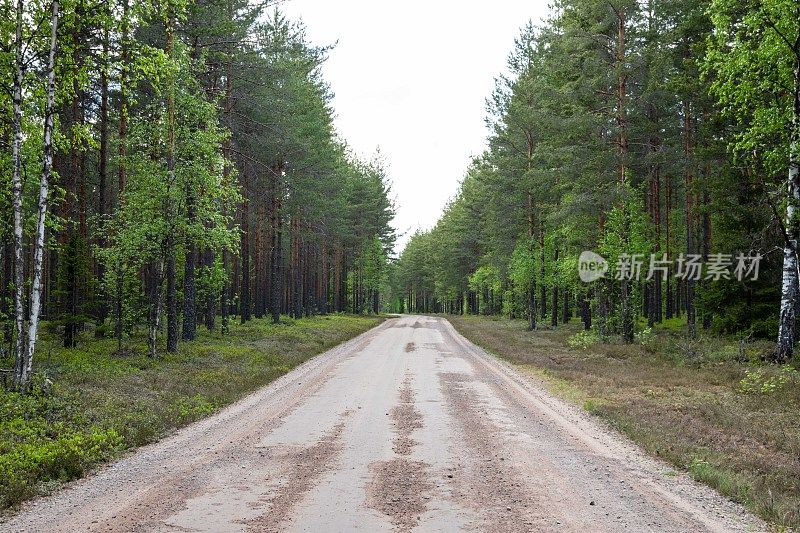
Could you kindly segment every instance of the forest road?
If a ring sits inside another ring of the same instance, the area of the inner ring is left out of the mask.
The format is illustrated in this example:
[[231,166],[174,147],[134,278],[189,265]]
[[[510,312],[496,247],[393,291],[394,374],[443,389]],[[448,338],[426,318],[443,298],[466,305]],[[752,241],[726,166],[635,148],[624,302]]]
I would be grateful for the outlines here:
[[225,532],[238,531],[466,531],[519,532],[526,531],[634,532],[763,531],[764,524],[711,490],[673,472],[581,411],[549,395],[541,385],[468,342],[442,317],[406,316],[387,320],[378,327],[311,360],[236,404],[159,442],[144,448],[51,496],[31,502],[15,516],[0,523],[0,531],[63,532],[106,531]]

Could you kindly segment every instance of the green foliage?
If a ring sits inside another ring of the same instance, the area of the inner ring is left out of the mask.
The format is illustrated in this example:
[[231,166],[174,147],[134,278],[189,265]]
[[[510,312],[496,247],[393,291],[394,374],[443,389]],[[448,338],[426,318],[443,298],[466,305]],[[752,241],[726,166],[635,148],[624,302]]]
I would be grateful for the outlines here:
[[608,214],[598,252],[609,262],[613,270],[618,263],[621,254],[638,255],[644,270],[649,264],[649,256],[654,244],[648,238],[652,234],[651,223],[638,199],[638,195],[628,187],[623,187],[623,204],[614,206]]
[[517,244],[511,257],[509,268],[509,278],[516,290],[523,294],[527,293],[536,275],[536,257],[534,249],[529,242],[522,240]]
[[794,367],[788,366],[784,366],[776,370],[769,369],[763,367],[745,371],[745,377],[740,380],[739,387],[739,391],[749,394],[772,394],[778,392],[787,387],[796,387],[800,381],[800,373]]
[[600,342],[601,340],[596,331],[592,330],[582,330],[567,338],[566,343],[572,348],[580,349],[585,351],[590,347]]
[[647,349],[652,347],[656,338],[655,334],[652,328],[645,328],[640,331],[634,333],[634,338],[637,343],[641,345]]
[[214,404],[210,402],[200,393],[192,397],[179,399],[177,403],[178,419],[182,421],[193,421],[208,415],[214,412],[216,408]]
[[747,1],[735,0],[713,0],[708,9],[715,30],[709,37],[709,49],[705,67],[712,94],[718,98],[722,111],[740,125],[731,144],[737,155],[745,160],[755,157],[773,179],[785,174],[788,163],[792,116],[795,61],[800,51],[797,40],[800,30],[796,3],[792,0]]
[[0,507],[5,508],[38,494],[44,482],[63,482],[82,476],[88,467],[114,456],[122,444],[122,438],[114,428],[105,429],[89,424],[84,415],[77,410],[78,403],[76,397],[51,390],[40,377],[33,385],[31,393],[25,394],[0,390],[0,470]]

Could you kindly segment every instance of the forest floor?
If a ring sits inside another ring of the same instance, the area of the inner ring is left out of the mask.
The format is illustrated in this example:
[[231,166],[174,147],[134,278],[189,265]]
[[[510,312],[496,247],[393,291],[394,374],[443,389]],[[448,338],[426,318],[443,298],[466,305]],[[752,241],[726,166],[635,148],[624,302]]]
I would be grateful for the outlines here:
[[[267,319],[255,319],[244,325],[232,322],[230,336],[199,327],[197,340],[180,343],[179,352],[152,359],[146,356],[145,338],[140,334],[126,341],[123,353],[118,353],[115,339],[97,339],[89,333],[81,337],[77,349],[61,348],[60,338],[45,325],[38,345],[35,363],[37,375],[33,394],[23,396],[0,389],[0,512],[34,496],[50,492],[69,480],[77,478],[100,463],[119,457],[125,451],[157,440],[178,428],[205,417],[286,373],[310,358],[375,326],[382,318],[329,315],[295,320],[285,318],[275,326]],[[0,368],[10,368],[13,361],[0,359]]]
[[778,528],[790,527],[800,531],[800,374],[794,366],[779,367],[761,364],[760,356],[773,345],[768,342],[740,342],[735,339],[701,335],[697,341],[688,341],[676,322],[637,337],[635,345],[604,344],[584,332],[578,319],[554,329],[527,332],[525,321],[490,317],[448,317],[459,332],[476,344],[510,362],[558,396],[571,401],[604,420],[642,446],[650,454],[663,459],[760,515]]

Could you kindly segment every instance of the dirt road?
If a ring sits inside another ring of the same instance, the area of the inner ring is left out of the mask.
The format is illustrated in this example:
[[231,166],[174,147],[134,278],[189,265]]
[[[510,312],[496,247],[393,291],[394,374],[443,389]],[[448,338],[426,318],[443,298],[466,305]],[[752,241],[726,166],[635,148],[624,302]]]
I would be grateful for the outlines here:
[[219,414],[139,451],[58,493],[29,504],[19,515],[0,524],[2,531],[216,531],[464,531],[636,531],[761,531],[764,525],[718,495],[649,458],[575,408],[548,395],[539,386],[462,338],[445,319],[409,316],[390,320],[373,330],[318,357]]

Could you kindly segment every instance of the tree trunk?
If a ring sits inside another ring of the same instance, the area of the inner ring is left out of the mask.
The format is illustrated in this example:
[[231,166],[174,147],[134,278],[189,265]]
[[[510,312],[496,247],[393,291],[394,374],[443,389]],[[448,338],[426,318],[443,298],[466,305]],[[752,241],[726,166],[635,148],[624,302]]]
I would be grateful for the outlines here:
[[665,318],[668,320],[673,318],[674,314],[674,306],[675,300],[673,288],[674,285],[672,267],[671,226],[672,198],[672,179],[667,175],[665,187],[666,205],[665,220],[664,218],[665,228],[665,242],[667,258],[670,262],[668,265],[668,270],[666,280],[666,301]]
[[[337,242],[334,249],[333,282],[333,306],[334,312],[340,312],[342,308],[341,297],[341,287],[342,283],[341,279],[342,251],[342,243]],[[411,311],[411,301],[409,298],[409,311]]]
[[328,250],[324,239],[323,239],[321,254],[321,269],[320,290],[318,310],[323,315],[328,314],[328,297],[329,275],[330,266],[329,261]]
[[[109,34],[108,23],[105,23],[103,31],[102,58],[103,63],[100,68],[100,90],[101,94],[100,103],[99,131],[100,139],[98,173],[98,185],[97,214],[101,220],[105,218],[108,201],[108,156],[109,134],[109,94],[108,79],[109,57]],[[97,318],[98,324],[103,324],[108,316],[107,296],[108,292],[105,288],[105,267],[102,261],[97,262],[98,298],[99,303]],[[106,247],[105,237],[101,234],[98,240],[98,244],[101,249]],[[96,328],[96,334],[100,332],[101,328]],[[111,15],[107,11],[106,16]]]
[[[208,331],[213,331],[215,327],[216,307],[216,293],[209,288],[206,295],[205,310],[204,317],[205,315],[205,326]],[[213,273],[215,266],[215,255],[214,250],[210,248],[205,248],[203,262],[206,268],[206,271],[209,276]],[[222,275],[227,276],[226,270]]]
[[148,321],[149,326],[148,331],[148,356],[154,359],[157,355],[157,334],[160,327],[162,296],[161,286],[164,268],[163,263],[159,262],[158,265],[151,263],[148,269],[147,280],[149,287],[149,293],[150,307]]
[[[128,41],[129,35],[129,6],[127,0],[122,0],[122,9],[120,45],[120,68],[118,154],[118,210],[122,207],[127,178],[126,170],[127,144],[128,107],[127,97],[128,91],[129,45]],[[124,270],[121,258],[117,264],[115,310],[115,336],[117,340],[118,350],[122,349],[124,299]]]
[[800,240],[800,221],[798,221],[798,209],[800,205],[800,55],[795,58],[794,77],[794,98],[787,184],[788,199],[785,224],[787,232],[781,286],[781,301],[778,337],[773,359],[778,362],[788,361],[793,355],[797,335],[796,326],[797,301],[800,297],[798,254],[798,244]]
[[[657,258],[661,249],[660,184],[660,166],[656,161],[650,169],[648,203],[650,218],[654,228],[654,240],[652,252]],[[657,323],[661,322],[662,294],[662,275],[655,275],[647,284],[647,311],[648,327],[652,327]],[[652,157],[660,150],[660,140],[652,135],[648,144]],[[655,112],[651,110],[651,118]],[[652,117],[653,121],[657,124],[656,119]]]
[[[195,271],[196,250],[194,243],[189,243],[187,247],[184,270],[183,320],[182,329],[182,336],[183,340],[194,340],[196,336],[196,294]],[[194,208],[187,206],[191,214]]]
[[252,224],[253,244],[253,267],[254,275],[252,291],[253,293],[253,299],[252,304],[254,315],[257,319],[263,318],[266,312],[266,295],[264,290],[267,265],[268,261],[265,260],[267,246],[265,244],[264,231],[265,203],[260,195],[253,198],[254,206],[254,219]]
[[36,231],[34,246],[34,254],[30,303],[30,310],[27,339],[27,347],[19,381],[24,386],[30,378],[35,347],[38,331],[42,286],[42,271],[50,176],[52,167],[55,90],[55,57],[57,42],[57,29],[59,17],[59,0],[53,0],[51,20],[51,35],[47,69],[47,98],[43,139],[43,165],[40,183]]
[[[231,275],[229,262],[229,253],[226,246],[222,251],[223,285],[220,299],[221,327],[221,333],[225,335],[229,334],[229,307],[231,295]],[[227,50],[228,57],[225,66],[225,94],[223,102],[223,125],[231,130],[232,92],[232,66],[233,56],[230,44]],[[227,135],[222,146],[224,162],[223,167],[223,184],[228,185],[230,180],[231,170],[231,139]],[[229,19],[234,19],[232,2],[228,1],[228,8]]]
[[291,278],[292,308],[292,317],[297,318],[302,317],[302,283],[301,274],[302,270],[301,259],[301,245],[300,222],[296,214],[291,217],[290,239],[291,251],[291,265],[290,274]]
[[167,327],[166,352],[173,353],[177,352],[178,342],[178,326],[176,272],[176,261],[174,248],[176,244],[172,238],[168,238],[166,242],[167,256],[165,264],[166,272],[166,299]]
[[230,291],[231,283],[229,277],[229,254],[227,248],[222,250],[222,265],[224,276],[222,292],[220,300],[221,328],[221,333],[226,336],[229,332],[229,311]]
[[[242,200],[241,213],[241,217],[240,254],[241,258],[240,285],[240,319],[242,324],[250,320],[250,263],[249,238],[250,234],[249,223],[249,202],[246,196]],[[247,191],[245,187],[244,194],[246,195]]]
[[[170,353],[177,352],[178,338],[178,322],[176,284],[176,241],[175,237],[176,227],[174,221],[175,215],[175,203],[172,197],[176,183],[175,144],[175,89],[176,81],[173,74],[169,76],[166,101],[167,117],[167,169],[168,173],[167,204],[166,209],[168,228],[165,243],[166,292],[167,336],[166,351]],[[174,45],[174,31],[175,17],[171,6],[166,29],[166,41],[165,52],[168,58],[172,60]]]
[[[687,101],[684,105],[684,126],[685,144],[684,148],[685,166],[685,212],[687,247],[687,255],[695,254],[694,231],[694,204],[692,157],[692,129],[690,105]],[[687,315],[687,325],[689,338],[696,337],[696,318],[694,304],[695,280],[690,276],[685,280],[686,290],[685,304]]]
[[[551,296],[552,300],[551,309],[551,327],[555,328],[558,324],[559,304],[559,289],[557,284],[554,279],[553,285],[551,289]],[[553,258],[554,264],[557,263],[558,259],[559,251],[557,245],[554,248],[554,254]]]
[[539,239],[540,251],[540,297],[541,317],[543,321],[546,317],[547,313],[547,292],[545,284],[545,274],[546,276],[545,263],[546,259],[545,252],[545,230],[543,220],[540,225]]
[[[702,222],[703,236],[701,245],[702,253],[702,259],[703,263],[707,263],[711,247],[712,236],[711,219],[709,211],[710,207],[710,200],[707,185],[705,182],[703,194],[703,211]],[[712,314],[706,310],[702,317],[702,327],[707,330],[712,326]],[[706,182],[707,182],[709,173],[706,169]]]
[[26,387],[29,377],[25,370],[25,348],[24,327],[25,323],[23,243],[23,233],[24,215],[23,210],[21,165],[23,137],[22,128],[22,96],[23,74],[23,37],[22,32],[24,5],[23,0],[18,0],[16,9],[15,70],[12,99],[13,103],[12,184],[13,193],[14,235],[13,243],[14,253],[14,298],[15,320],[14,330],[16,338],[14,374],[13,379],[15,386],[22,388]]
[[271,297],[270,313],[274,324],[280,323],[281,303],[283,292],[281,263],[282,265],[281,218],[280,219],[279,175],[280,169],[277,169],[271,177],[272,187],[270,221],[272,233],[270,275]]
[[584,330],[588,331],[592,328],[591,312],[591,308],[590,303],[588,299],[588,294],[581,293],[579,296],[578,306],[579,308],[581,318],[584,325]]
[[[629,144],[628,135],[627,98],[627,76],[625,72],[626,52],[626,15],[624,7],[620,7],[617,16],[618,29],[616,67],[618,71],[617,120],[618,134],[619,182],[624,186],[627,181],[627,161]],[[633,308],[630,281],[623,278],[620,285],[622,336],[623,340],[629,343],[633,341],[634,332],[633,315]],[[629,245],[630,221],[630,215],[627,206],[623,206],[623,231],[622,240],[625,245]]]

